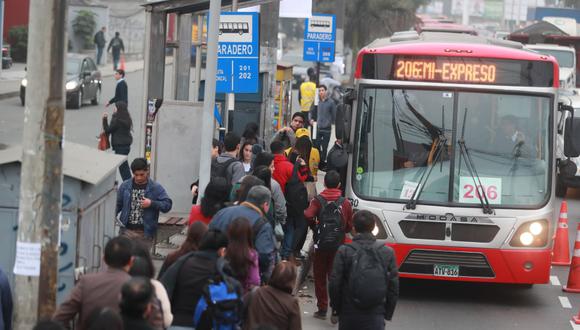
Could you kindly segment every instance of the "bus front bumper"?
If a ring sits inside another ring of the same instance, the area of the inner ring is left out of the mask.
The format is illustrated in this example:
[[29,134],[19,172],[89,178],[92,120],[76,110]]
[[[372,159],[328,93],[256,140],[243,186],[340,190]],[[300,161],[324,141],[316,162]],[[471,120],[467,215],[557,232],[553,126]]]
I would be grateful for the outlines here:
[[410,278],[443,280],[475,282],[485,282],[527,284],[539,284],[548,282],[550,272],[551,250],[547,248],[539,249],[490,249],[399,244],[389,244],[395,251],[401,277]]

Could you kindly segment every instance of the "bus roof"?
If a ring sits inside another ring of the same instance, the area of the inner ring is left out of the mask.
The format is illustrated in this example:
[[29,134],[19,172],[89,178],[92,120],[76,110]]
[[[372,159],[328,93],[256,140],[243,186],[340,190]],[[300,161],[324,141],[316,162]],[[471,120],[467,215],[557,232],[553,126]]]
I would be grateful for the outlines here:
[[472,27],[454,23],[433,22],[429,22],[417,27],[419,33],[424,32],[444,32],[460,34],[466,34],[477,35],[477,31]]
[[521,43],[505,40],[462,34],[431,32],[424,32],[420,34],[413,34],[406,31],[400,34],[396,33],[390,38],[377,39],[359,51],[355,76],[357,79],[361,77],[362,63],[362,56],[365,54],[424,55],[454,57],[469,57],[503,59],[514,59],[536,61],[549,61],[553,63],[556,76],[558,71],[558,64],[554,57],[544,55],[525,49]]

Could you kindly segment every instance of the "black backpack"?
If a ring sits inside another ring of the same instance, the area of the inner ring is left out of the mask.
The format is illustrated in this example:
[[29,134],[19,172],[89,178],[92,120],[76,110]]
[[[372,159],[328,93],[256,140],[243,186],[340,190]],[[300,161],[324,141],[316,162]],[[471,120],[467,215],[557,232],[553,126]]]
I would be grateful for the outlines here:
[[375,243],[371,245],[354,242],[345,246],[355,250],[352,260],[348,281],[348,287],[353,302],[356,307],[360,309],[367,310],[385,303],[387,291],[387,280],[388,276],[385,263],[379,252],[383,245],[379,243]]
[[216,263],[216,267],[218,271],[218,275],[210,279],[207,285],[203,288],[203,292],[197,304],[193,318],[193,324],[196,329],[201,330],[234,330],[239,329],[239,325],[242,321],[243,313],[243,308],[242,291],[240,283],[234,278],[228,275],[224,271],[225,261],[223,258],[219,258]]
[[[213,158],[211,164],[211,172],[210,176],[213,180],[213,178],[219,177],[223,178],[227,180],[227,170],[232,163],[239,161],[238,159],[232,158],[229,159],[224,162],[218,162],[217,158]],[[230,184],[230,182],[227,183]]]
[[336,251],[344,241],[345,235],[344,229],[342,225],[342,211],[341,206],[345,198],[341,197],[337,201],[329,202],[320,195],[314,197],[320,202],[321,208],[318,217],[318,222],[316,226],[315,237],[315,248],[324,251]]
[[308,206],[308,196],[307,190],[303,182],[301,182],[298,176],[298,171],[299,165],[295,164],[291,178],[287,182],[285,188],[285,194],[287,205],[287,209],[289,214],[297,215],[301,214]]

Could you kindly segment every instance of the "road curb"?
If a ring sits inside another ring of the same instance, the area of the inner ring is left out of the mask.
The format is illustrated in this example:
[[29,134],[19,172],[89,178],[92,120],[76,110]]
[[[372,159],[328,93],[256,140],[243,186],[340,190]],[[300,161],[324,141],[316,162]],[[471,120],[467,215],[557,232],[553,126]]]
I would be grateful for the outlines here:
[[0,100],[6,99],[19,96],[20,92],[18,91],[12,91],[10,92],[0,93]]

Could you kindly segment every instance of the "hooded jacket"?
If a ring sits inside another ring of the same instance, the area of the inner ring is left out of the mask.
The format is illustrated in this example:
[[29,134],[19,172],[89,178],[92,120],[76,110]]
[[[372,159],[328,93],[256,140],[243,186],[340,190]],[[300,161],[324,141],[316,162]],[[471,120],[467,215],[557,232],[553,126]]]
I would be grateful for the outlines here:
[[[345,233],[351,232],[352,228],[352,219],[353,213],[352,206],[349,200],[345,197],[341,205],[341,209],[342,223]],[[314,225],[316,218],[319,214],[322,208],[322,206],[317,198],[313,198],[310,202],[309,207],[304,211],[304,215],[309,224]],[[341,190],[338,188],[325,188],[319,195],[324,198],[328,202],[333,202],[338,200],[341,196]]]

